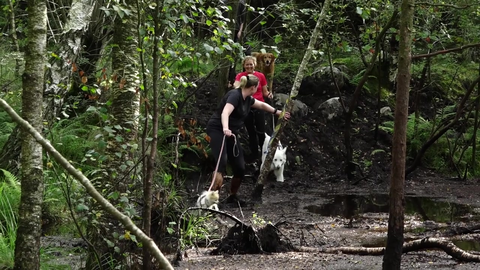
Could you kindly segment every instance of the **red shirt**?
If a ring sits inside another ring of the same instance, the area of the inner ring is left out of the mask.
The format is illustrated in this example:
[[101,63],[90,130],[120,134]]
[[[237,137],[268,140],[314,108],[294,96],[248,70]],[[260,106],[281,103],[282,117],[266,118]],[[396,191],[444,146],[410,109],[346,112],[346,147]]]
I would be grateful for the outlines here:
[[[267,81],[263,73],[255,71],[254,71],[253,75],[259,78],[259,84],[257,90],[252,96],[254,98],[260,101],[265,102],[263,95],[263,87],[267,85]],[[245,76],[249,73],[245,72],[241,72],[236,75],[235,81],[240,81],[241,76]]]

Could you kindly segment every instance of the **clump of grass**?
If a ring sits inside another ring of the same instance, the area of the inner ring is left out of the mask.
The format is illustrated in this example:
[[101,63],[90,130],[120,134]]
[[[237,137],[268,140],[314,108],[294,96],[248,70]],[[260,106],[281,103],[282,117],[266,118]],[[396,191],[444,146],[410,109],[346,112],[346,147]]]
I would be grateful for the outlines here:
[[20,200],[20,192],[21,194],[20,186],[15,176],[5,170],[0,169],[0,267],[13,267],[17,225],[18,211],[18,207]]

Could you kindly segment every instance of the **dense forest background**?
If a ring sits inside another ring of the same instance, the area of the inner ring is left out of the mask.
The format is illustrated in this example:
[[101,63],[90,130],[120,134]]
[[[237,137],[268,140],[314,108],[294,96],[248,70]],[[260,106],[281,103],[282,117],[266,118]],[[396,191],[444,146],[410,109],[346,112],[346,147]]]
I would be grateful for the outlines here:
[[[87,269],[112,269],[119,265],[141,265],[149,270],[152,255],[160,265],[167,262],[156,246],[147,243],[152,237],[163,252],[169,252],[190,246],[209,231],[186,217],[183,221],[184,238],[179,243],[179,218],[197,194],[189,192],[187,182],[197,178],[207,179],[215,164],[210,154],[204,126],[218,100],[227,90],[228,71],[233,64],[239,72],[245,46],[254,51],[275,53],[276,59],[273,91],[304,103],[308,108],[305,114],[321,115],[320,104],[331,98],[338,98],[340,105],[334,119],[326,119],[321,128],[312,122],[308,124],[302,114],[295,114],[281,139],[292,145],[289,160],[310,173],[321,171],[351,183],[380,175],[376,162],[384,161],[383,174],[390,172],[392,135],[394,130],[401,40],[400,25],[404,15],[398,1],[314,1],[292,0],[234,1],[184,0],[180,1],[102,0],[22,1],[0,0],[2,10],[0,18],[0,98],[31,123],[65,159],[62,163],[52,149],[43,144],[43,154],[27,151],[27,139],[34,131],[21,127],[7,110],[0,110],[0,267],[12,268],[15,262],[26,261],[37,262],[28,269],[39,269],[42,258],[31,259],[29,254],[40,251],[38,240],[30,251],[21,252],[16,240],[37,239],[46,232],[83,238],[88,243]],[[411,77],[407,100],[405,177],[422,167],[465,182],[478,178],[480,171],[480,155],[477,150],[480,103],[479,13],[480,1],[431,1],[406,1],[414,12],[410,43]],[[308,133],[308,138],[330,134],[332,141],[321,141],[320,149],[328,149],[328,160],[321,164],[307,155],[312,145],[303,150],[297,134]],[[40,226],[30,237],[19,237],[23,222]],[[41,213],[35,220],[26,221],[27,204]],[[312,55],[300,77],[297,75],[307,51]],[[359,136],[374,138],[368,148],[358,142]],[[239,15],[244,21],[242,36],[236,39]],[[319,29],[320,13],[326,2],[330,5]],[[290,93],[297,78],[301,79],[298,96]],[[311,44],[313,29],[319,30],[318,42]],[[247,6],[244,14],[239,14],[239,1]],[[31,186],[36,187],[32,196],[25,195]],[[33,15],[45,14],[45,19]]]

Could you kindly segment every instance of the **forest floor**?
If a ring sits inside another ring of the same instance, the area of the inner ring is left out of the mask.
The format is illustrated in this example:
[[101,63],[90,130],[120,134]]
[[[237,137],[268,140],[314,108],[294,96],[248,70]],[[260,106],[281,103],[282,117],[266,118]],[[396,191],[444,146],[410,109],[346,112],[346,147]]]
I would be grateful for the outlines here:
[[[298,98],[311,108],[306,116],[293,115],[280,137],[283,145],[288,147],[284,183],[277,183],[270,177],[263,193],[263,203],[249,204],[243,208],[220,206],[220,210],[228,212],[257,229],[268,223],[275,224],[283,241],[297,247],[319,248],[340,247],[384,247],[387,239],[391,136],[383,131],[375,141],[373,129],[376,119],[373,102],[364,99],[359,105],[356,119],[353,123],[353,147],[358,168],[356,180],[347,180],[344,173],[342,121],[339,117],[328,121],[314,109],[316,105],[336,95],[327,93],[314,93],[302,96],[302,89]],[[461,248],[473,254],[480,255],[480,234],[467,228],[478,227],[480,207],[480,181],[476,179],[460,180],[420,167],[407,177],[405,184],[405,242],[430,237],[449,239]],[[383,256],[339,254],[330,254],[319,252],[274,252],[259,254],[236,254],[210,255],[232,223],[223,218],[221,224],[212,218],[212,224],[216,228],[205,242],[184,251],[184,257],[174,269],[196,270],[213,269],[271,270],[284,269],[351,269],[363,270],[382,269]],[[480,263],[458,261],[441,250],[421,250],[402,255],[402,269],[478,269]],[[194,105],[190,105],[185,119],[194,119],[197,127],[204,128],[217,103],[214,91],[216,82],[208,82],[195,92]],[[185,184],[191,206],[194,206],[198,194],[209,186],[211,179],[209,175],[215,168],[214,160],[185,154],[182,161],[202,168],[201,172],[189,175]],[[255,185],[255,165],[249,165],[246,170],[248,175],[240,189],[239,195],[248,201]],[[70,258],[57,257],[77,270],[79,255],[69,254]],[[274,84],[276,92],[289,93],[291,86],[290,81]],[[229,181],[227,178],[221,192],[221,200],[226,198]],[[53,237],[52,243],[62,243]],[[166,254],[172,260],[175,254]],[[388,116],[381,121],[393,120]],[[245,139],[239,138],[244,145]]]
[[[344,173],[342,120],[338,117],[328,121],[314,109],[316,105],[336,95],[327,93],[312,93],[304,96],[301,89],[298,98],[311,108],[306,116],[293,115],[280,137],[283,145],[288,147],[288,162],[285,169],[285,183],[277,183],[270,177],[263,194],[263,202],[259,204],[250,204],[242,208],[228,207],[221,209],[230,213],[258,229],[267,223],[276,224],[282,239],[296,246],[321,248],[334,247],[384,247],[387,239],[391,136],[383,131],[375,141],[373,130],[376,118],[374,103],[364,99],[359,105],[356,119],[353,124],[353,146],[358,167],[356,180],[348,181]],[[458,235],[459,229],[478,225],[480,204],[480,183],[478,179],[460,180],[421,167],[407,177],[405,185],[405,241],[433,237],[445,237],[453,241],[458,246],[474,254],[480,255],[480,235],[475,232]],[[187,250],[185,258],[176,269],[363,269],[382,269],[383,256],[367,256],[310,252],[278,252],[261,254],[225,255],[210,255],[218,241],[213,234],[208,242],[202,247]],[[480,264],[460,262],[440,250],[422,250],[402,255],[402,269],[477,269]],[[217,89],[213,82],[198,90],[191,116],[197,120],[199,126],[204,126],[216,105],[215,94],[204,89]],[[215,164],[210,160],[200,165],[204,168],[203,175],[192,177],[186,184],[192,195],[192,205],[200,189],[209,187],[210,179],[207,173],[214,170]],[[256,177],[247,177],[240,190],[240,196],[248,200],[255,185]],[[273,85],[277,92],[288,94],[292,85],[286,81]],[[221,192],[221,198],[226,198],[229,183],[227,179]],[[255,175],[255,166],[249,165],[247,174]],[[391,116],[381,120],[392,120]],[[224,236],[225,231],[217,236]]]

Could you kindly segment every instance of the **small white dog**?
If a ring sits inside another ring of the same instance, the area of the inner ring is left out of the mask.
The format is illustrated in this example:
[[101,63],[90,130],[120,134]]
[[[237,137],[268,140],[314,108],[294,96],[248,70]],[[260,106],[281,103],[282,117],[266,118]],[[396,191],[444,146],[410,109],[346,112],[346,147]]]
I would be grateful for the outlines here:
[[219,194],[218,190],[216,191],[205,191],[201,194],[197,200],[196,207],[206,208],[213,209],[218,211],[219,210],[218,206],[219,200]]
[[[279,182],[284,182],[284,178],[283,173],[287,157],[286,154],[287,147],[283,148],[280,142],[279,141],[271,166],[270,171],[272,171],[273,170],[276,177],[276,181]],[[270,141],[271,137],[267,134],[265,134],[265,140],[262,149],[262,163],[261,168],[262,168],[267,154],[268,152],[268,145]]]

